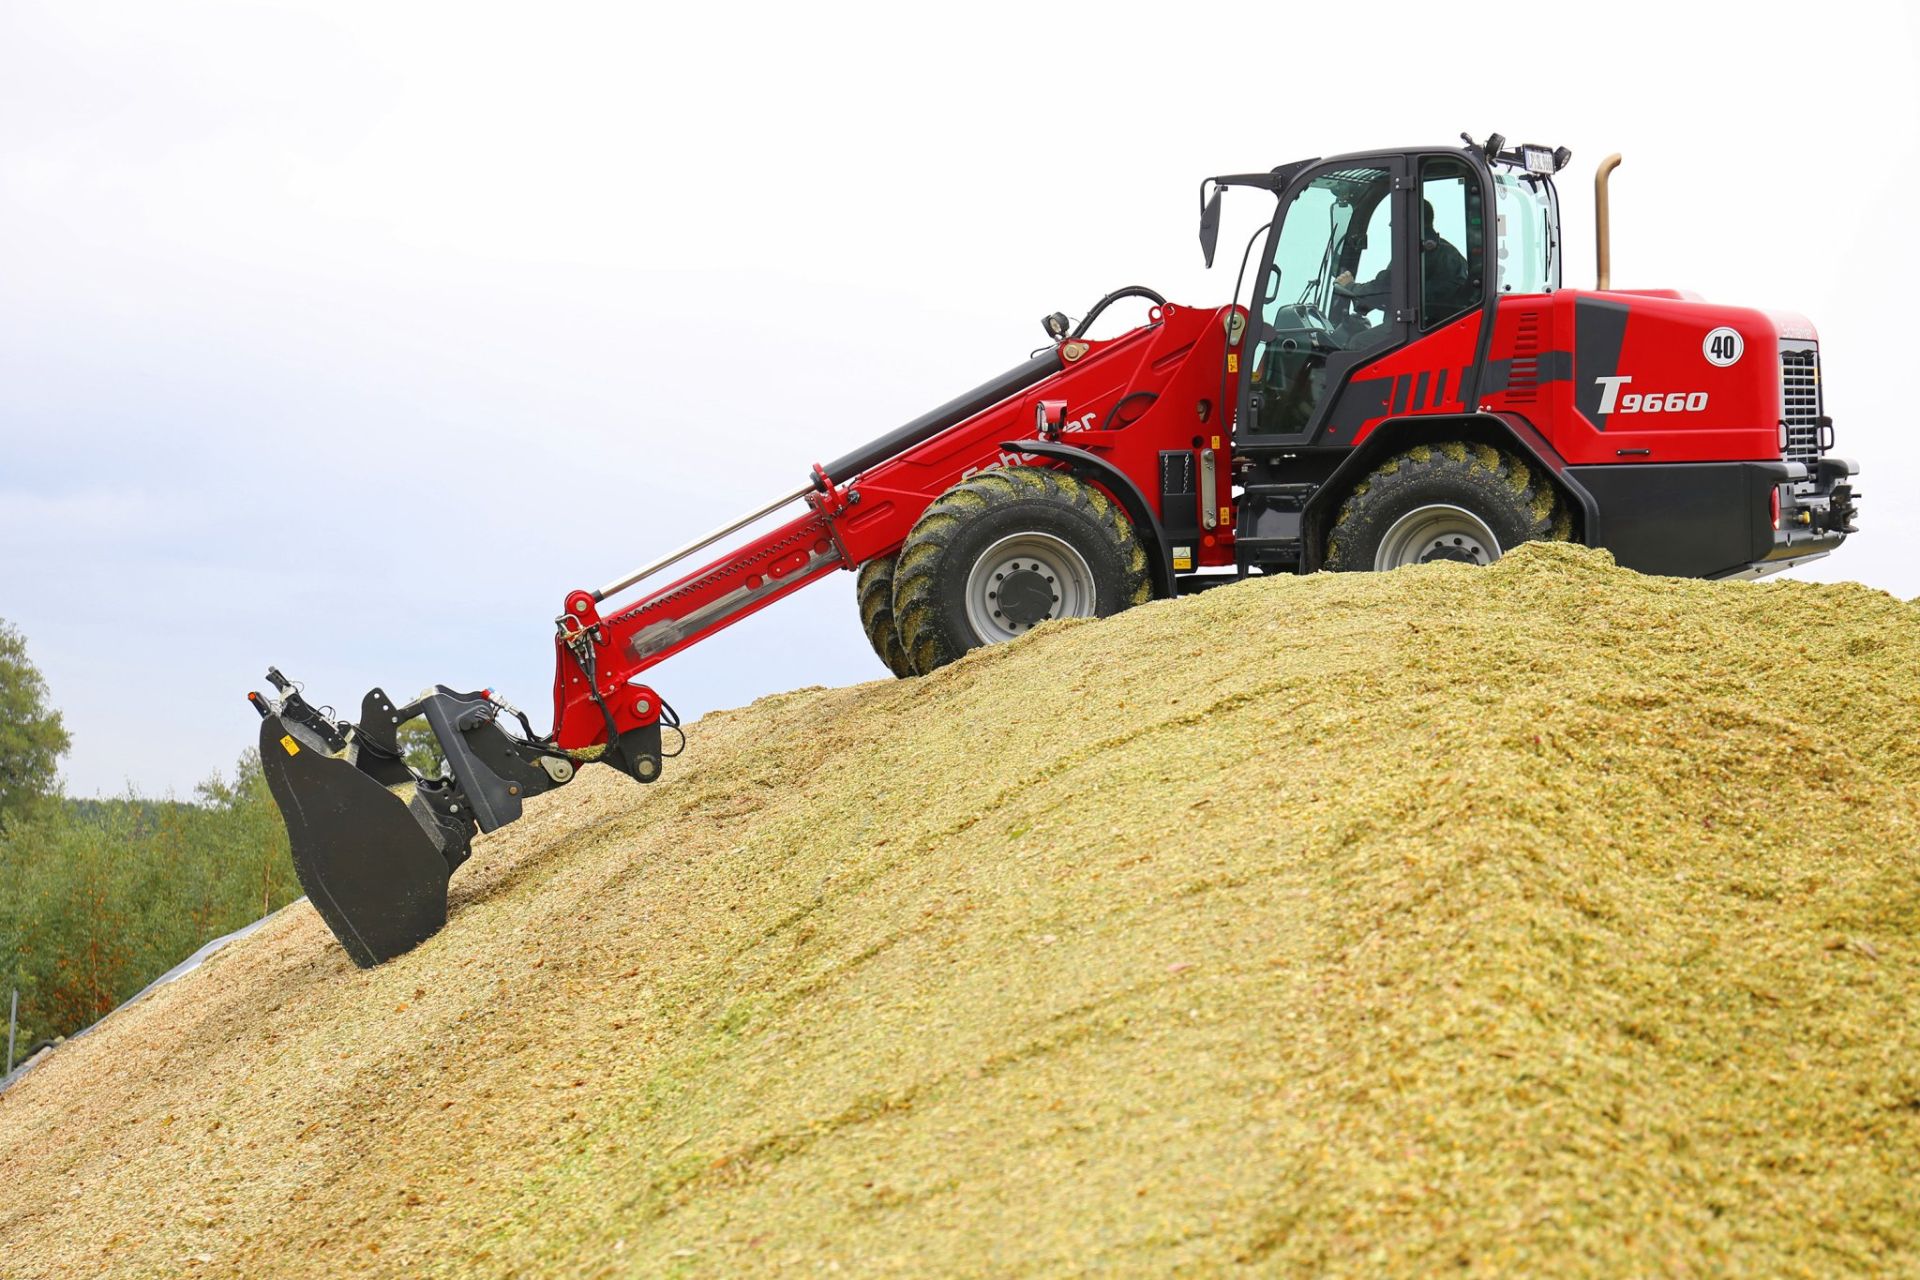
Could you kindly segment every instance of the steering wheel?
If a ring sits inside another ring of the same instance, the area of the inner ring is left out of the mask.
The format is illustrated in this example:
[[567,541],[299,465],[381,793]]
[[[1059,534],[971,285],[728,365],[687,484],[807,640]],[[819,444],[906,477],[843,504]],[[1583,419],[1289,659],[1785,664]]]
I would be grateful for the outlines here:
[[1332,324],[1315,303],[1307,302],[1290,305],[1280,308],[1279,315],[1289,315],[1298,322],[1295,327],[1306,329],[1332,330]]
[[[1342,349],[1343,343],[1336,327],[1314,302],[1303,302],[1280,307],[1270,325],[1275,330],[1292,329],[1299,333],[1298,343],[1310,352],[1323,355]],[[1296,338],[1288,337],[1281,342],[1280,350],[1293,350]]]

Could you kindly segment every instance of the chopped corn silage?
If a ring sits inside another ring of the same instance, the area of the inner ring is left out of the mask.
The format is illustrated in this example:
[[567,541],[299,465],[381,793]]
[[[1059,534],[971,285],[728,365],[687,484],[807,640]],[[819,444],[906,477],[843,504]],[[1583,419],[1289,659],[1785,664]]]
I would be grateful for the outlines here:
[[789,694],[704,720],[668,780],[644,790],[601,768],[534,804],[456,876],[450,927],[406,958],[360,973],[304,905],[59,1053],[0,1099],[0,1258],[8,1275],[732,1275],[777,1272],[1012,1274],[1256,1267],[1309,1274],[1884,1274],[1920,1264],[1920,609],[1855,585],[1694,583],[1631,575],[1596,553],[1534,544],[1489,567],[1254,581],[1097,623],[1057,624],[922,679]]

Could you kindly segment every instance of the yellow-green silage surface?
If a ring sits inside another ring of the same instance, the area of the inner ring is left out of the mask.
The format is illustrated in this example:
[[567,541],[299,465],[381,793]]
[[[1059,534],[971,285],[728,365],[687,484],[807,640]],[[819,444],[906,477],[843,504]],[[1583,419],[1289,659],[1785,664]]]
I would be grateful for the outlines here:
[[1920,1269],[1920,609],[1855,585],[1687,583],[1628,574],[1595,552],[1531,544],[1491,567],[1253,581],[1094,623],[1055,625],[921,679],[788,694],[693,725],[689,752],[649,789],[599,767],[535,803],[457,874],[450,927],[402,960],[357,972],[304,904],[51,1058],[0,1099],[0,1263],[10,1275],[583,1276],[1216,1274],[1886,1276]]

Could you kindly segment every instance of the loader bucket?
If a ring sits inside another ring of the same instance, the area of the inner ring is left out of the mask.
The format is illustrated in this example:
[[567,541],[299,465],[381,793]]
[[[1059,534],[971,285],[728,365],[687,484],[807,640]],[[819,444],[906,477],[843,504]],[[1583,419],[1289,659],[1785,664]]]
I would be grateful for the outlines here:
[[288,722],[276,711],[262,718],[260,753],[266,781],[286,823],[294,866],[302,888],[355,963],[366,969],[408,951],[445,926],[451,865],[402,796],[362,770],[342,752],[334,752],[305,726]]

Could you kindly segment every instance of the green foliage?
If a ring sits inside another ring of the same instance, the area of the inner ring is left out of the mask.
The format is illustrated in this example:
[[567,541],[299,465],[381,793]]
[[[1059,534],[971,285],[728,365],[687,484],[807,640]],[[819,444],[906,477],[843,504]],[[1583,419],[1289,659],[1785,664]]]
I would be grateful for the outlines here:
[[47,707],[47,685],[27,656],[24,637],[8,623],[0,619],[0,824],[23,813],[35,802],[55,791],[57,761],[70,744],[59,712]]
[[434,778],[440,777],[445,761],[436,737],[425,717],[417,717],[400,726],[395,737],[408,766],[427,777]]
[[128,796],[120,800],[46,802],[18,815],[0,831],[0,986],[20,987],[21,1046],[85,1027],[213,937],[234,930],[299,895],[283,825],[265,784],[256,751],[244,753],[231,779],[216,775],[198,786],[193,803]]

